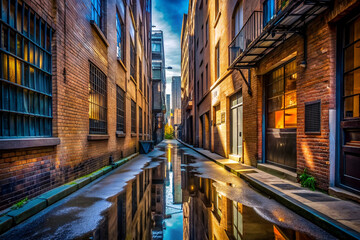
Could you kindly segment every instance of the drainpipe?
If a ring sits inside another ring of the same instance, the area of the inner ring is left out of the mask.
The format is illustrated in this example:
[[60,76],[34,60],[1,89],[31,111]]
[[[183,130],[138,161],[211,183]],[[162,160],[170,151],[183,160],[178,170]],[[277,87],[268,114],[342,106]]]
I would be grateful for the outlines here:
[[303,56],[303,60],[300,64],[301,67],[305,69],[307,66],[307,38],[306,29],[307,29],[305,24],[304,23],[303,32],[302,30],[303,42],[303,48],[304,52]]

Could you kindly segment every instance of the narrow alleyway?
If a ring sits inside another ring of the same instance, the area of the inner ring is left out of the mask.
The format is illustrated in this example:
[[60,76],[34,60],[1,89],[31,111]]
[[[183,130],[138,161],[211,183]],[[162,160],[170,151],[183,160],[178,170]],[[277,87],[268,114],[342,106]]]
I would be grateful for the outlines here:
[[154,151],[147,155],[141,155],[128,163],[48,208],[2,235],[0,239],[152,239],[215,239],[224,239],[228,237],[224,229],[229,222],[233,222],[232,227],[236,239],[272,239],[280,237],[290,239],[332,239],[333,237],[316,226],[282,206],[275,201],[253,190],[248,184],[212,162],[174,140],[165,140]]

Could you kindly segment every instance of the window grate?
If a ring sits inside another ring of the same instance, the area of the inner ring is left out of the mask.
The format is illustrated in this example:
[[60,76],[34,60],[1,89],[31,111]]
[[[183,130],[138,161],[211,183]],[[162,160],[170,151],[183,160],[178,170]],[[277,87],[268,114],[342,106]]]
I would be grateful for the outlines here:
[[131,131],[132,133],[136,133],[136,104],[132,99],[131,101]]
[[0,138],[21,137],[48,137],[52,135],[52,65],[51,42],[53,29],[26,4],[21,2],[8,0],[3,0],[1,6],[0,31],[0,122]]
[[321,130],[321,104],[320,100],[318,101],[309,103],[305,103],[305,132],[308,133],[319,133]]
[[125,93],[118,85],[117,88],[117,126],[117,131],[120,131],[125,132]]
[[106,75],[98,68],[94,64],[90,63],[90,74],[89,91],[90,89],[89,96],[89,130],[90,134],[107,134],[107,90]]

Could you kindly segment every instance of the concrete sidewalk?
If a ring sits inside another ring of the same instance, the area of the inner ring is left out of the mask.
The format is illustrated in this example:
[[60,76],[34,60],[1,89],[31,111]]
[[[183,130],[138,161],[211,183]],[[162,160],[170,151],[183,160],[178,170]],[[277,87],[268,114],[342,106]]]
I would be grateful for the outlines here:
[[340,239],[360,239],[360,205],[354,202],[339,199],[318,191],[312,191],[302,187],[298,184],[272,175],[253,167],[244,165],[236,161],[231,160],[201,148],[196,148],[179,140],[179,142],[218,164],[230,172],[247,181],[254,187],[273,198],[298,214],[314,223]]

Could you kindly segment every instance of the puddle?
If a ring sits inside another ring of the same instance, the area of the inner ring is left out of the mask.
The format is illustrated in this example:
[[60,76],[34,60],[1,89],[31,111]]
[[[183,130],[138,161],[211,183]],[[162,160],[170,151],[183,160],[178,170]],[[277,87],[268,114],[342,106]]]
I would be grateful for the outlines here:
[[205,159],[191,150],[183,147],[175,141],[166,141],[158,145],[158,154],[153,155],[152,159],[135,161],[111,174],[93,185],[81,190],[74,196],[44,211],[14,228],[4,235],[0,236],[0,239],[134,239],[167,239],[171,240],[184,239],[334,239],[331,235],[272,200],[255,191],[239,178],[229,173],[214,163]]

